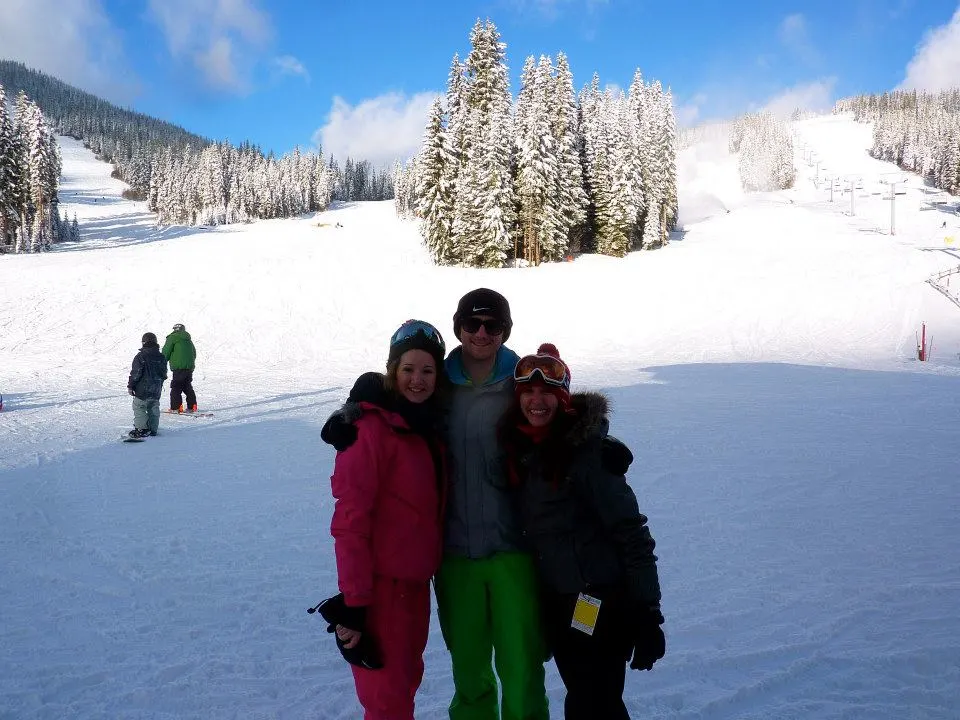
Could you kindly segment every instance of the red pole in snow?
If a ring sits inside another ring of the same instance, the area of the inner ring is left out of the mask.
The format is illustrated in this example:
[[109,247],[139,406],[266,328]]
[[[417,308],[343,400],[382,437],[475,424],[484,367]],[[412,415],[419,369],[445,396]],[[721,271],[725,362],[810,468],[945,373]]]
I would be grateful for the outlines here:
[[922,324],[921,345],[919,356],[920,361],[926,361],[926,351],[925,328],[925,322]]

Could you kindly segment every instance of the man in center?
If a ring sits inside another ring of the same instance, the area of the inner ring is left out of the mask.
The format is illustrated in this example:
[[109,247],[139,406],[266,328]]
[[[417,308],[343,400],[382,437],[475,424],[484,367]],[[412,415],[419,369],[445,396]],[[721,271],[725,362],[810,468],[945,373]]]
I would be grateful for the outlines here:
[[[544,720],[549,716],[544,680],[545,645],[538,605],[538,588],[532,558],[522,550],[520,524],[509,493],[502,448],[498,436],[498,423],[513,401],[513,371],[519,357],[505,345],[513,324],[507,299],[496,291],[480,287],[461,297],[454,318],[454,333],[461,344],[448,355],[444,366],[453,386],[449,400],[446,437],[451,458],[451,475],[446,518],[444,559],[435,584],[441,630],[452,659],[455,693],[448,712],[451,720]],[[498,714],[498,692],[493,659],[502,692],[502,709]]]

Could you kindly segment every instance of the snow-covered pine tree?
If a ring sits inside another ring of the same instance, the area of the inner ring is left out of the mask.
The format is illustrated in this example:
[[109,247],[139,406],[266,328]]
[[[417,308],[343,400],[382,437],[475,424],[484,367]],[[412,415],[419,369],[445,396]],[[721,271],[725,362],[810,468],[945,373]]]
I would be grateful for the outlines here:
[[792,138],[786,125],[767,111],[743,116],[733,126],[730,145],[731,152],[739,153],[738,166],[744,188],[749,191],[762,191],[789,188],[794,180],[793,155],[794,155]]
[[663,245],[664,231],[662,227],[663,207],[667,193],[666,187],[667,179],[663,149],[662,125],[664,121],[664,104],[662,86],[658,80],[647,87],[644,104],[646,118],[644,124],[644,136],[646,171],[645,200],[646,210],[643,229],[643,247],[650,249],[659,248]]
[[[454,162],[454,166],[458,171],[463,162],[466,153],[465,142],[466,138],[465,134],[467,111],[465,95],[466,91],[466,84],[465,80],[466,70],[465,64],[459,60],[459,55],[455,53],[452,60],[448,76],[448,83],[446,95],[446,113],[447,121],[445,126],[450,152]],[[456,175],[451,179],[456,182]]]
[[565,242],[560,244],[558,234],[560,223],[557,191],[558,177],[556,147],[550,122],[550,103],[553,80],[552,62],[544,55],[537,65],[531,55],[526,61],[522,77],[522,87],[518,100],[515,126],[517,150],[516,157],[517,180],[515,193],[518,201],[523,254],[528,263],[536,265],[542,260],[553,261],[561,259],[566,249]]
[[17,224],[18,230],[15,242],[15,253],[29,252],[32,246],[31,237],[32,204],[29,159],[29,132],[30,102],[25,92],[21,91],[17,96],[15,103],[13,144],[15,156],[19,159],[19,171],[18,175],[19,189],[17,193],[18,205],[16,209],[19,219]]
[[25,114],[23,124],[27,144],[28,174],[33,217],[31,225],[31,252],[38,252],[49,248],[53,231],[51,216],[51,205],[52,197],[51,178],[54,177],[56,161],[51,155],[51,133],[38,107],[29,100],[25,107]]
[[[479,255],[479,239],[474,230],[480,223],[478,203],[477,199],[480,195],[482,187],[479,175],[479,163],[463,163],[460,168],[455,187],[453,219],[451,225],[453,263],[462,266],[473,266],[475,257]],[[466,108],[464,120],[464,128],[465,136],[472,137],[476,117],[479,113]]]
[[6,98],[3,86],[0,84],[0,253],[7,251],[12,231],[16,226],[16,184],[15,175],[17,162],[14,157],[13,128],[7,109]]
[[594,72],[590,85],[583,88],[578,96],[578,145],[584,182],[584,188],[587,198],[587,215],[585,223],[586,231],[581,241],[581,249],[587,252],[596,252],[598,232],[598,219],[597,196],[600,178],[597,172],[597,161],[596,152],[598,144],[598,107],[600,95],[599,86],[599,76]]
[[415,193],[417,198],[416,213],[422,220],[421,230],[427,248],[436,264],[449,265],[456,262],[456,252],[453,244],[452,227],[455,200],[451,181],[455,170],[455,159],[448,146],[448,141],[443,123],[443,109],[439,97],[432,105],[424,135],[424,139],[417,163],[419,171]]
[[598,95],[594,108],[595,115],[589,125],[589,134],[585,139],[592,148],[591,183],[595,208],[596,251],[603,255],[622,256],[626,238],[616,192],[621,188],[615,188],[615,172],[620,162],[615,145],[617,141],[617,127],[619,123],[619,115],[616,97],[608,90]]
[[[660,150],[662,159],[664,179],[664,194],[662,206],[663,212],[661,227],[664,245],[669,242],[669,232],[674,229],[679,215],[678,179],[676,159],[677,151],[676,117],[674,113],[672,91],[668,88],[663,100],[662,112],[663,116]],[[790,145],[789,170],[793,171],[792,144]]]
[[634,129],[628,102],[623,92],[609,92],[607,100],[609,104],[607,121],[608,125],[611,199],[609,232],[607,237],[606,254],[622,258],[629,251],[639,209],[639,194],[637,190],[640,183],[639,168],[636,151],[632,138]]
[[[467,200],[477,214],[459,219],[467,224],[462,230],[476,240],[476,248],[462,255],[470,265],[481,267],[502,267],[512,243],[512,234],[515,230],[515,211],[511,175],[512,140],[511,117],[512,98],[510,94],[508,71],[505,61],[505,47],[494,24],[488,20],[484,25],[478,20],[471,34],[472,49],[466,60],[465,105],[470,114],[465,133],[465,156],[461,171],[472,176],[473,180],[466,188],[457,187],[457,193],[470,192],[475,195]],[[458,241],[464,243],[464,235],[457,235]]]
[[549,103],[551,128],[555,143],[557,163],[557,185],[556,189],[558,212],[555,243],[569,249],[580,250],[580,241],[585,231],[588,201],[584,184],[579,145],[578,111],[572,73],[567,58],[563,53],[558,53],[557,66]]
[[198,218],[200,223],[206,225],[217,225],[225,223],[225,215],[223,211],[226,203],[226,194],[224,190],[225,181],[220,146],[215,143],[206,147],[200,152],[197,169],[197,193],[200,203],[198,210]]

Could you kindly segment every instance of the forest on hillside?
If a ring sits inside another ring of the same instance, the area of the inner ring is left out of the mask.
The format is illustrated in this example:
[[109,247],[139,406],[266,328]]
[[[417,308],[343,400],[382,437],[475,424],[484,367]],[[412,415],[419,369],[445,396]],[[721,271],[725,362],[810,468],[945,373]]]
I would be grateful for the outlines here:
[[342,167],[334,157],[324,160],[322,152],[302,152],[298,149],[279,158],[246,141],[235,147],[227,142],[214,142],[175,125],[115,105],[20,63],[0,60],[0,81],[11,95],[24,92],[35,102],[56,132],[79,139],[101,159],[114,165],[116,176],[131,186],[127,197],[147,200],[151,210],[157,213],[160,224],[219,224],[262,218],[285,217],[325,208],[330,200],[376,200],[393,198],[392,174],[387,170],[377,170],[368,161],[348,158]]
[[18,93],[12,106],[8,103],[4,86],[0,83],[0,253],[21,253],[47,251],[54,242],[79,238],[79,230],[75,217],[71,224],[61,219],[58,208],[58,192],[61,167],[61,157],[54,133],[36,104],[22,91]]
[[835,105],[835,112],[851,112],[857,121],[873,123],[873,145],[871,153],[876,158],[896,163],[900,168],[923,175],[936,187],[955,195],[960,193],[960,89],[954,89],[937,93],[910,91],[898,91],[876,95],[863,95],[841,100]]

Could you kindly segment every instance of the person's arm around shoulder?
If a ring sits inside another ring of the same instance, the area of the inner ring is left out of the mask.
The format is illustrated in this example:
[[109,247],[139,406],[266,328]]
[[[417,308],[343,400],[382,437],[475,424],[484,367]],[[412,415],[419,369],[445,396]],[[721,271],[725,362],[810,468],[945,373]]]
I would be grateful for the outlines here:
[[364,414],[359,402],[383,403],[384,399],[384,377],[382,373],[374,372],[366,372],[357,378],[351,390],[346,403],[332,413],[325,422],[321,430],[321,439],[326,443],[332,446],[338,451],[347,450],[356,440],[358,434],[354,423]]
[[340,589],[343,593],[346,605],[354,607],[370,605],[373,598],[373,560],[371,543],[376,502],[382,473],[387,469],[381,464],[380,445],[377,441],[377,418],[371,417],[359,422],[356,442],[346,449],[338,452],[331,481],[332,493],[336,500],[331,525],[331,532],[335,540],[335,552]]

